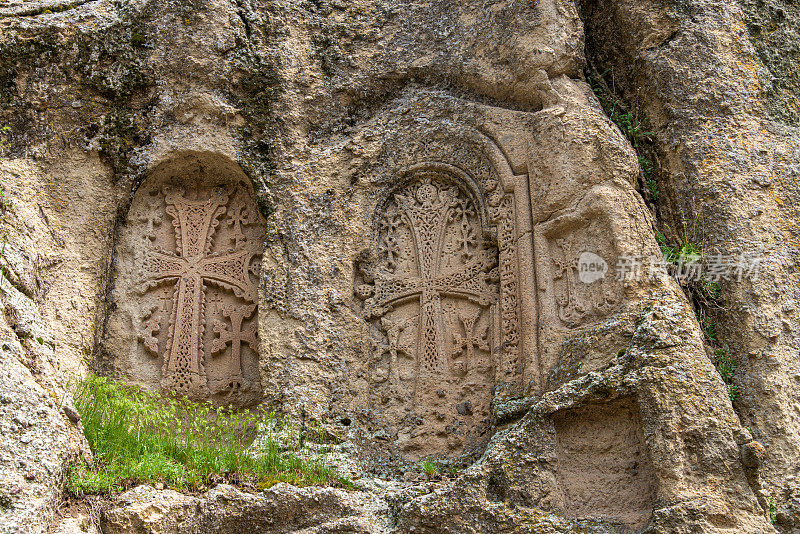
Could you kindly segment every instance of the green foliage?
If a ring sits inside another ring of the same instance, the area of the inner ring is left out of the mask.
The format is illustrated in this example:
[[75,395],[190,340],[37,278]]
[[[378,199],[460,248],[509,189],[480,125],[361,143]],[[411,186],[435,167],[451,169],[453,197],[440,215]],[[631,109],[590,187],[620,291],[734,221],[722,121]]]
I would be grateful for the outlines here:
[[428,476],[432,476],[436,474],[439,470],[437,465],[433,462],[428,460],[423,460],[423,461],[419,463],[423,473]]
[[705,297],[712,301],[716,302],[720,299],[722,290],[721,285],[717,282],[709,280],[704,277],[700,281],[700,287]]
[[[644,178],[649,182],[653,174],[654,169],[652,163],[649,158],[642,156],[638,156],[638,160],[643,173]],[[657,184],[653,181],[654,186],[657,193]]]
[[632,112],[626,112],[619,100],[601,100],[604,110],[611,120],[616,124],[629,140],[634,148],[637,149],[642,139],[653,133],[644,129],[644,123],[637,118]]
[[660,194],[657,182],[654,177],[654,165],[650,158],[643,154],[643,144],[652,133],[646,129],[646,120],[642,120],[625,106],[620,99],[616,98],[614,91],[605,80],[610,70],[599,73],[595,70],[590,70],[587,74],[587,80],[606,114],[617,126],[626,137],[636,151],[644,182],[652,202],[658,202]]
[[[264,488],[281,481],[299,485],[332,485],[352,487],[351,483],[337,473],[335,468],[317,459],[304,458],[297,443],[298,432],[290,423],[261,407],[253,412],[239,412],[222,408],[215,408],[209,403],[195,403],[185,399],[166,398],[107,378],[90,375],[78,385],[75,397],[76,407],[81,416],[85,434],[95,456],[95,466],[73,466],[68,478],[67,489],[75,496],[100,493],[115,493],[139,483],[161,483],[176,489],[197,490],[212,482],[224,480],[229,483],[254,485]],[[251,446],[260,428],[271,429],[267,436],[259,435],[257,454]],[[273,434],[272,429],[281,429],[280,437]]]
[[657,202],[660,195],[660,191],[657,183],[653,176],[654,170],[653,164],[649,158],[640,155],[638,158],[639,164],[642,171],[643,177],[649,193],[652,202]]
[[698,309],[696,312],[697,317],[701,327],[708,341],[714,344],[718,343],[717,332],[717,327],[716,320],[712,317],[708,315],[702,309]]
[[[722,295],[722,287],[718,282],[710,280],[703,275],[699,280],[694,280],[688,283],[686,289],[694,304],[696,316],[703,332],[707,343],[715,349],[713,363],[726,384],[728,393],[731,401],[735,401],[740,395],[739,387],[733,383],[733,376],[739,364],[730,356],[730,350],[726,347],[721,347],[718,331],[717,322],[713,314],[723,309],[720,302]],[[692,220],[683,217],[682,224],[682,230],[677,237],[676,244],[668,245],[665,235],[656,230],[656,240],[667,263],[684,264],[700,262],[706,254],[700,242],[697,216]]]
[[775,502],[774,497],[771,496],[769,499],[769,515],[771,523],[776,523],[777,519],[777,506]]
[[740,391],[737,385],[733,384],[733,380],[734,374],[739,364],[731,357],[730,350],[726,347],[716,349],[714,355],[714,364],[716,368],[726,385],[731,401],[735,401],[740,395]]
[[681,225],[683,230],[677,232],[675,244],[671,245],[668,244],[665,236],[660,232],[656,230],[656,239],[666,262],[671,263],[691,263],[700,261],[705,254],[702,246],[700,243],[700,237],[698,221],[698,216],[691,220],[682,215]]
[[611,70],[607,70],[602,73],[593,70],[587,74],[587,79],[593,91],[597,97],[605,113],[620,129],[630,142],[634,149],[638,148],[642,140],[653,134],[646,130],[645,121],[639,119],[637,115],[627,109],[620,99],[615,97],[614,92],[608,85],[605,78]]
[[718,371],[725,382],[729,384],[732,382],[733,376],[738,366],[738,362],[737,362],[731,358],[729,349],[726,347],[724,348],[716,349],[715,354],[715,364]]

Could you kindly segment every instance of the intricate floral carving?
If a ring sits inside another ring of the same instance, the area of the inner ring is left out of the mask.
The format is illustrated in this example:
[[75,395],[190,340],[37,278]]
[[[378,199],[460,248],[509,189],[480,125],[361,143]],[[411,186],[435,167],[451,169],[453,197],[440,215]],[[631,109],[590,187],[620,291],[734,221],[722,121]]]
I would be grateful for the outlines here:
[[421,171],[392,193],[381,210],[382,215],[377,222],[377,261],[362,266],[363,284],[356,283],[355,294],[364,300],[364,314],[375,326],[377,350],[371,375],[376,394],[399,421],[411,412],[416,418],[409,435],[400,439],[400,447],[411,453],[434,452],[464,445],[464,440],[488,419],[494,375],[493,351],[499,276],[497,268],[498,252],[484,223],[483,207],[477,193],[468,184],[445,172]]
[[[191,199],[184,188],[168,185],[163,187],[164,212],[171,218],[174,235],[173,242],[162,232],[153,239],[154,246],[145,252],[142,262],[142,280],[139,286],[140,294],[162,290],[163,306],[152,308],[146,317],[140,336],[147,350],[162,357],[162,387],[195,398],[204,398],[221,390],[237,390],[242,384],[241,346],[244,341],[252,350],[256,350],[256,325],[253,320],[245,327],[241,324],[252,317],[256,309],[257,288],[252,276],[259,244],[248,239],[245,227],[254,223],[255,208],[243,204],[250,199],[241,186],[229,193],[222,188],[200,188],[194,191]],[[218,354],[227,350],[231,351],[222,377],[214,381],[224,385],[209,389],[204,357],[205,353]],[[205,328],[209,312],[215,316],[213,323],[217,338],[206,341]],[[226,223],[227,239],[215,246],[215,236],[222,220]],[[217,302],[208,310],[206,304],[210,287],[217,288],[211,300]],[[163,330],[167,331],[166,339],[160,343],[157,335]],[[168,317],[167,329],[162,327],[162,317]],[[162,287],[173,288],[171,292],[163,293]],[[220,315],[229,320],[230,327],[222,321]],[[227,207],[230,199],[236,199],[231,208]],[[149,220],[159,221],[159,213]],[[153,234],[154,225],[146,229]]]
[[500,319],[503,351],[501,365],[497,380],[514,384],[522,377],[524,364],[520,356],[518,285],[517,281],[518,271],[518,264],[516,256],[516,243],[514,201],[512,196],[504,193],[496,180],[492,179],[486,185],[487,202],[491,221],[496,224],[499,256],[500,310]]

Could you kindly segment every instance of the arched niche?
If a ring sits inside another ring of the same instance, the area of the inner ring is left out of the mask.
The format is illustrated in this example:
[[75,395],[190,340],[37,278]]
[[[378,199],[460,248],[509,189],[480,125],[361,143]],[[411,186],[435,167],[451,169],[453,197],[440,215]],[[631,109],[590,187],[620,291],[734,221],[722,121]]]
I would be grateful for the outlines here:
[[496,234],[497,216],[481,190],[481,184],[459,167],[445,162],[430,161],[412,165],[400,171],[375,211],[373,260],[361,264],[355,292],[363,301],[363,317],[369,322],[375,348],[368,363],[371,404],[382,423],[391,427],[401,454],[411,459],[440,454],[451,456],[479,447],[488,437],[493,387],[504,374],[504,330],[502,322],[503,300],[501,293],[503,265]]
[[102,341],[103,353],[116,371],[142,386],[199,400],[211,399],[218,403],[245,406],[258,402],[262,396],[258,351],[258,279],[266,224],[257,207],[251,181],[233,161],[217,154],[185,152],[174,156],[154,168],[135,193],[126,217],[120,228],[114,256],[112,307]]

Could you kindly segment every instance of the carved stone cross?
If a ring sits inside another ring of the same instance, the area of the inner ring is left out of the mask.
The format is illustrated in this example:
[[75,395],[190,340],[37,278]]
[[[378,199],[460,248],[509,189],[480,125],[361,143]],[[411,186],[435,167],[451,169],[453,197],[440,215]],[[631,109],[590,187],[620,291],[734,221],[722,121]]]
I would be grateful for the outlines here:
[[419,299],[418,342],[417,351],[419,368],[428,371],[441,371],[440,366],[445,359],[441,356],[441,297],[446,296],[464,298],[484,307],[492,303],[495,294],[486,282],[486,274],[495,266],[495,260],[486,254],[478,254],[467,264],[446,269],[442,266],[441,255],[447,223],[465,219],[456,213],[466,207],[458,201],[452,189],[440,189],[430,182],[419,185],[414,197],[396,194],[395,199],[399,213],[413,233],[419,276],[400,276],[385,272],[376,274],[374,293],[365,303],[365,310],[368,317],[380,317],[389,311],[393,305],[412,299]]
[[454,367],[455,372],[460,375],[465,375],[468,371],[470,366],[470,362],[474,361],[474,351],[477,349],[488,352],[490,349],[487,338],[487,333],[488,327],[485,327],[481,330],[476,328],[476,324],[480,315],[480,309],[476,309],[473,313],[458,313],[458,317],[464,330],[463,338],[459,332],[453,332],[452,336],[454,349],[454,357],[464,353],[464,362],[455,362]]
[[183,191],[168,186],[164,189],[167,214],[171,217],[175,232],[176,250],[172,252],[157,250],[148,251],[143,264],[144,280],[140,287],[141,292],[166,283],[175,283],[175,291],[162,372],[162,387],[193,397],[205,397],[207,393],[206,377],[203,368],[203,353],[202,338],[205,327],[205,284],[212,284],[231,291],[238,297],[254,304],[256,297],[256,288],[249,275],[250,265],[254,253],[249,249],[233,250],[218,254],[210,254],[213,237],[220,217],[225,216],[229,193],[219,190],[209,199],[191,200],[184,197]]
[[230,330],[225,322],[215,321],[214,330],[219,336],[212,341],[211,353],[216,354],[225,350],[228,344],[231,343],[230,376],[230,382],[232,386],[241,385],[243,379],[241,367],[241,342],[247,343],[252,349],[257,350],[256,344],[257,338],[257,328],[255,323],[251,323],[248,327],[243,330],[242,325],[243,321],[251,316],[256,308],[256,304],[241,307],[227,306],[222,307],[222,315],[230,319]]

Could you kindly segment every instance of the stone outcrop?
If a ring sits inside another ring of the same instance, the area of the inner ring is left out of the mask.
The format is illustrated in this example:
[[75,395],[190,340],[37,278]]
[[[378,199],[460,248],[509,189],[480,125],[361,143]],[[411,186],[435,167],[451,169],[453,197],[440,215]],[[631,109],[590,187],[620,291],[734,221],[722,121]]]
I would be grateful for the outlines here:
[[266,533],[300,532],[310,534],[318,534],[339,532],[370,533],[388,532],[388,504],[379,497],[329,488],[299,488],[281,483],[257,495],[249,494],[223,484],[201,496],[191,497],[169,490],[157,490],[148,486],[140,486],[120,496],[110,509],[101,514],[100,523],[101,531],[123,534],[139,534],[222,533],[252,531]]
[[800,436],[800,414],[797,410],[800,364],[797,358],[798,328],[796,305],[800,292],[797,276],[798,254],[798,157],[797,68],[798,38],[796,32],[797,6],[790,2],[726,2],[706,1],[665,5],[659,3],[587,1],[584,5],[589,56],[600,68],[613,70],[614,86],[648,118],[660,187],[665,194],[660,206],[663,219],[674,229],[681,229],[681,218],[697,221],[707,251],[714,254],[759,253],[765,259],[758,279],[722,282],[723,308],[716,315],[721,337],[741,364],[733,380],[741,393],[734,403],[742,422],[768,450],[761,471],[761,499],[774,501],[776,524],[789,533],[800,527],[800,511],[797,507]]
[[[23,484],[0,502],[7,524],[42,532],[57,505],[64,466],[80,457],[80,428],[62,410],[66,378],[94,369],[144,386],[246,407],[262,400],[291,416],[314,421],[347,443],[364,491],[276,487],[253,495],[222,485],[199,497],[140,486],[117,498],[101,516],[107,532],[337,532],[774,532],[769,510],[784,533],[797,528],[797,493],[796,230],[795,130],[775,109],[790,78],[775,81],[771,93],[759,85],[778,59],[759,59],[753,7],[729,2],[458,2],[203,0],[195,2],[9,1],[0,8],[0,124],[11,127],[0,166],[5,194],[2,220],[4,333],[10,405],[38,413],[40,424],[17,424],[5,407],[1,423],[14,431],[0,441],[4,477]],[[723,283],[722,334],[742,365],[735,378],[742,395],[734,403],[707,353],[700,326],[680,285],[663,270],[638,259],[661,257],[653,226],[679,228],[686,215],[697,218],[716,253],[770,253],[760,276]],[[606,115],[583,75],[588,59],[594,68],[612,68],[620,94],[648,116],[662,200],[654,210],[639,193],[642,173],[635,148]],[[401,478],[423,457],[466,468],[455,479],[422,486]],[[56,457],[33,460],[39,445],[57,450]],[[375,481],[376,475],[395,480],[399,490]]]

